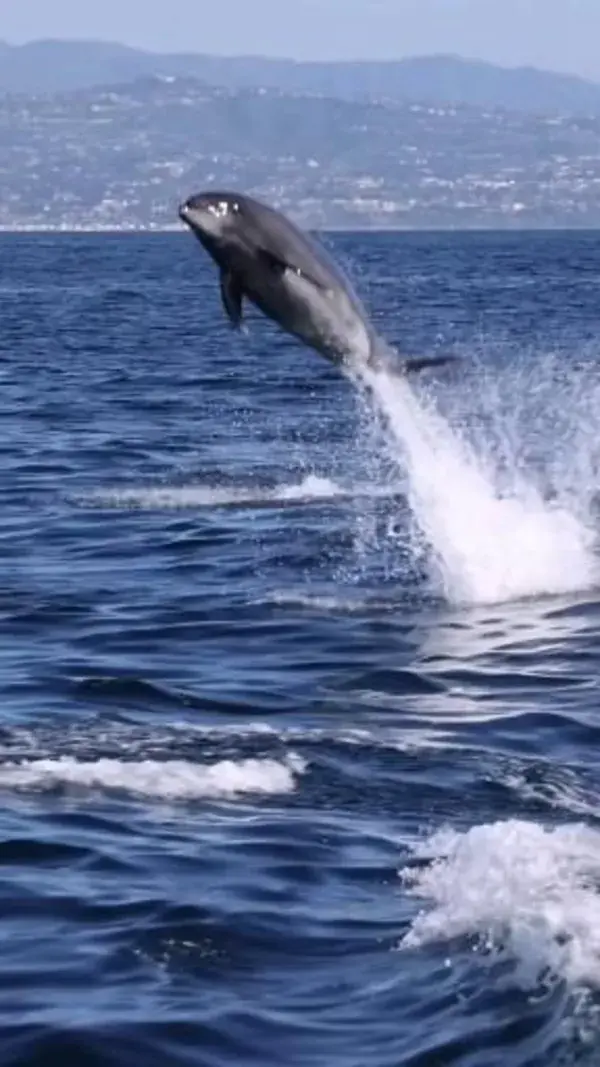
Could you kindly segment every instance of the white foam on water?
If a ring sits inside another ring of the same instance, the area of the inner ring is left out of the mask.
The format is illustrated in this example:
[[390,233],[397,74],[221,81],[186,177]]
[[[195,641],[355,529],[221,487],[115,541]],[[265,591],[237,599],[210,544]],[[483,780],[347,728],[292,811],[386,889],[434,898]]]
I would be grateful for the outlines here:
[[158,761],[154,760],[130,761],[108,758],[85,762],[72,757],[48,758],[5,764],[0,767],[0,788],[34,791],[53,791],[71,786],[88,790],[115,791],[135,796],[162,800],[225,799],[247,794],[268,795],[286,794],[294,791],[298,778],[306,769],[306,761],[291,752],[285,760],[266,759],[226,760],[204,766],[184,760]]
[[283,607],[295,608],[302,608],[325,614],[344,614],[349,615],[356,614],[363,615],[366,610],[390,610],[390,601],[382,600],[368,599],[358,594],[354,596],[331,595],[307,592],[293,590],[276,590],[268,597],[267,602]]
[[424,866],[403,868],[399,875],[411,895],[427,902],[401,943],[401,949],[411,949],[464,937],[476,937],[485,949],[508,955],[518,966],[514,978],[522,988],[531,989],[550,973],[577,988],[600,989],[600,832],[580,824],[547,829],[533,822],[510,820],[477,826],[463,833],[450,830],[438,832],[414,849],[415,859],[431,861]]
[[266,507],[295,502],[306,503],[339,499],[359,498],[386,499],[403,492],[404,483],[374,485],[370,482],[343,485],[330,478],[310,474],[298,482],[284,483],[273,487],[251,486],[217,486],[205,484],[182,486],[162,486],[119,488],[101,490],[79,498],[77,502],[84,506],[147,510],[173,510],[239,506],[256,507]]
[[570,593],[591,587],[597,580],[597,564],[592,550],[593,536],[589,525],[563,502],[550,503],[520,474],[516,457],[510,475],[510,486],[501,485],[491,457],[482,455],[428,403],[419,399],[407,379],[365,370],[358,383],[367,385],[388,422],[398,458],[407,468],[409,504],[419,528],[433,550],[443,595],[455,603],[491,603],[538,595]]
[[174,487],[136,487],[101,491],[86,498],[86,503],[119,508],[154,509],[174,510],[196,508],[208,508],[222,506],[275,504],[285,502],[332,499],[352,495],[352,491],[327,478],[309,475],[297,483],[285,484],[271,488],[257,486],[229,487],[205,485]]

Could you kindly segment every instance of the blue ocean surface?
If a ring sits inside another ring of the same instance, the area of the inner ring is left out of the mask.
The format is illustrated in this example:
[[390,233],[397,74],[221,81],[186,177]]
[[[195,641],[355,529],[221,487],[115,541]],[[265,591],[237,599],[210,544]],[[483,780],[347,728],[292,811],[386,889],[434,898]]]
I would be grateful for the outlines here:
[[600,245],[596,234],[335,234],[325,240],[373,313],[378,328],[402,355],[454,354],[458,362],[404,381],[383,375],[355,383],[248,309],[246,335],[231,332],[220,305],[215,270],[194,239],[181,235],[2,235],[0,239],[0,876],[0,1065],[336,1067],[548,1067],[600,1063],[600,599],[599,595]]

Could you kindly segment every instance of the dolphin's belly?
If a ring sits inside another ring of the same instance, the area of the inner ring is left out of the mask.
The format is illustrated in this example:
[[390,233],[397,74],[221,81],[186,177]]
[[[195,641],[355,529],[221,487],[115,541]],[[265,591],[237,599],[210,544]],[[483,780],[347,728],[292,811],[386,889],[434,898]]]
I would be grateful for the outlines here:
[[370,348],[370,330],[344,292],[338,289],[326,291],[317,287],[309,280],[289,270],[282,275],[272,279],[257,292],[250,286],[248,294],[262,311],[286,330],[334,361],[340,361],[356,355],[367,360]]

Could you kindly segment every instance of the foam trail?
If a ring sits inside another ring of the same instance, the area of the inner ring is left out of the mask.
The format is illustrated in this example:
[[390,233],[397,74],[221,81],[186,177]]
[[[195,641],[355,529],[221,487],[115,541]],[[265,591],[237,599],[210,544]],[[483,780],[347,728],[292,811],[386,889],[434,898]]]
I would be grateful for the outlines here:
[[281,485],[272,488],[258,487],[227,487],[207,485],[198,485],[178,487],[147,487],[107,490],[88,497],[85,503],[95,503],[100,506],[109,506],[117,508],[164,509],[168,510],[241,506],[263,506],[297,502],[325,500],[352,495],[350,491],[331,480],[313,475],[309,475],[300,482]]
[[154,760],[128,761],[106,758],[93,761],[81,761],[69,756],[53,759],[41,759],[5,764],[0,768],[0,788],[42,792],[75,787],[89,790],[114,791],[140,797],[174,801],[197,799],[230,799],[247,794],[274,795],[293,792],[297,778],[306,768],[305,761],[291,752],[285,760],[264,759],[226,760],[207,766],[197,765],[185,760],[158,761]]
[[387,419],[397,451],[400,444],[408,473],[410,507],[419,526],[434,552],[444,595],[453,602],[474,603],[498,602],[527,596],[573,592],[590,587],[596,579],[596,566],[591,547],[592,535],[585,523],[567,508],[545,502],[540,493],[514,470],[510,497],[500,497],[494,471],[452,429],[449,423],[429,406],[419,401],[408,380],[365,368],[357,382],[367,387]]

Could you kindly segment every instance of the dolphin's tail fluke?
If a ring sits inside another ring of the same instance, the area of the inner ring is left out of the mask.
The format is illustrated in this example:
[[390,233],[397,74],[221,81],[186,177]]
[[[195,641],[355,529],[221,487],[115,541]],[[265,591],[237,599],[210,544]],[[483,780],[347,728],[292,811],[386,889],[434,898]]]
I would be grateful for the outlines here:
[[409,358],[399,359],[397,352],[378,336],[373,342],[368,362],[369,366],[375,370],[383,370],[392,375],[403,377],[414,373],[418,373],[436,367],[458,362],[458,358],[447,354],[436,355],[427,357]]
[[459,362],[457,357],[446,355],[434,356],[404,360],[396,367],[390,367],[391,372],[396,374],[405,375],[416,373],[435,367]]

